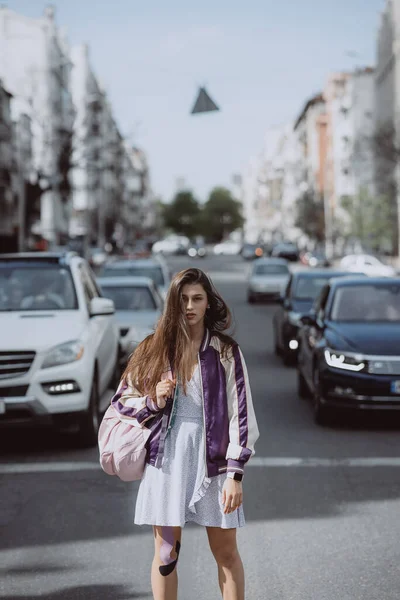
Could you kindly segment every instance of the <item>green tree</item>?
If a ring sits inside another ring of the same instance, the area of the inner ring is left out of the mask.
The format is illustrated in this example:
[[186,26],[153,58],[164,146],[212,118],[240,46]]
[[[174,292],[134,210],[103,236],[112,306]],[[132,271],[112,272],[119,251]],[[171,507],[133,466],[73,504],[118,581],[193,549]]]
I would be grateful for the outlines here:
[[324,207],[322,198],[321,200],[314,194],[308,191],[303,194],[297,201],[297,217],[295,225],[303,231],[308,236],[313,240],[320,242],[324,241],[325,235]]
[[202,230],[204,235],[212,241],[220,241],[230,233],[243,226],[244,221],[241,210],[242,208],[241,203],[234,199],[230,191],[223,187],[216,187],[211,192],[208,199],[203,208],[201,219],[202,223]]
[[185,235],[190,238],[198,234],[201,222],[200,216],[201,210],[198,202],[190,191],[181,191],[176,194],[171,204],[164,204],[162,210],[165,227],[176,233]]
[[342,207],[346,210],[350,217],[350,235],[358,239],[366,248],[370,248],[376,251],[393,251],[394,247],[395,229],[397,225],[396,220],[396,207],[389,195],[374,196],[369,193],[367,189],[361,189],[358,194],[353,197],[342,197]]

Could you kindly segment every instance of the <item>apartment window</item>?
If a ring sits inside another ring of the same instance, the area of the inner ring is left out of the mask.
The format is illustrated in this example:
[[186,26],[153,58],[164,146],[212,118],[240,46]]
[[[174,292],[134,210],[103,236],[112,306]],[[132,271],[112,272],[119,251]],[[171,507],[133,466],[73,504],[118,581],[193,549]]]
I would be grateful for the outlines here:
[[92,123],[91,128],[91,134],[96,136],[99,135],[100,131],[100,127],[99,123]]

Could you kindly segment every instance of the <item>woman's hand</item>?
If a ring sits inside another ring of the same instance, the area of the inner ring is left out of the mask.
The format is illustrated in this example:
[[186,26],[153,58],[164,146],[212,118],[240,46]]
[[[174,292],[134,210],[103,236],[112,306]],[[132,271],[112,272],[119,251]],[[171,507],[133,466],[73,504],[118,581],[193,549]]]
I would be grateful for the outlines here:
[[233,512],[240,507],[243,501],[243,490],[241,481],[237,481],[227,477],[223,487],[222,498],[222,503],[224,506],[223,513],[228,514]]
[[157,384],[156,389],[156,401],[157,405],[161,410],[165,407],[167,399],[173,397],[175,385],[176,385],[176,380],[164,380],[166,381],[161,381]]

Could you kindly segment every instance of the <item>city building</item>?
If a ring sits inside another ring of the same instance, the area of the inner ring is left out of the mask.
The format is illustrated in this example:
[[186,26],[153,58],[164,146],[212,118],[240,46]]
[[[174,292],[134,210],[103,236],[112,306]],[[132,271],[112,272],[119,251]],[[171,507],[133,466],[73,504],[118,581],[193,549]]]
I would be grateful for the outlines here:
[[375,164],[375,184],[377,193],[388,198],[392,206],[393,215],[397,212],[397,222],[393,218],[391,235],[392,243],[392,250],[400,256],[400,170],[399,166],[400,146],[400,0],[386,0],[385,6],[381,14],[378,28],[376,46],[376,66],[375,89],[374,134],[376,159]]
[[88,242],[102,247],[107,242],[113,241],[119,246],[128,243],[132,243],[139,237],[153,230],[156,225],[156,206],[152,197],[148,163],[145,153],[124,140],[116,123],[112,108],[90,64],[89,48],[85,45],[80,45],[73,48],[71,52],[73,66],[71,80],[73,100],[76,110],[73,144],[73,166],[71,177],[73,192],[73,211],[70,226],[70,236],[75,237],[88,237]]
[[18,200],[16,185],[16,165],[14,159],[14,150],[13,139],[14,135],[11,116],[11,94],[4,88],[0,80],[0,216],[0,251],[17,251]]
[[272,244],[282,241],[297,241],[301,233],[296,226],[296,201],[298,197],[297,188],[296,172],[298,160],[297,155],[297,139],[293,130],[293,124],[289,123],[279,127],[275,127],[268,130],[265,139],[258,180],[259,185],[257,206],[258,222],[263,226],[259,236],[265,241]]
[[327,125],[325,99],[321,93],[310,98],[305,104],[295,122],[294,127],[297,148],[296,155],[297,159],[296,176],[297,185],[300,192],[304,192],[309,191],[314,194],[322,195],[325,183],[325,170]]
[[[1,5],[0,10],[0,75],[6,88],[13,95],[12,110],[12,117],[17,123],[23,114],[30,120],[32,136],[32,171],[29,175],[29,181],[40,186],[40,219],[36,226],[36,232],[53,244],[61,243],[68,236],[68,226],[71,207],[69,176],[72,142],[72,131],[74,112],[69,82],[71,66],[67,41],[55,23],[54,9],[48,6],[41,18],[28,18]],[[20,196],[24,200],[20,185]]]
[[334,73],[329,76],[323,91],[308,100],[296,121],[294,128],[297,138],[297,162],[296,177],[299,196],[303,193],[311,195],[315,201],[323,204],[325,228],[326,248],[329,255],[340,245],[344,245],[346,236],[350,236],[352,216],[348,209],[351,202],[364,191],[374,194],[374,161],[375,157],[373,143],[374,119],[374,69],[369,67],[346,73]]
[[[383,11],[380,16],[380,21],[377,34],[376,51],[375,103],[374,108],[375,132],[385,132],[390,139],[395,132],[399,136],[400,122],[399,124],[400,102],[399,94],[400,88],[400,67],[398,41],[400,34],[400,0],[387,0]],[[384,182],[378,170],[377,175],[377,184],[380,188]]]
[[243,171],[242,178],[242,200],[244,223],[243,231],[244,235],[244,241],[252,243],[256,243],[259,239],[262,228],[259,223],[258,216],[259,186],[259,180],[261,161],[261,155],[250,158]]

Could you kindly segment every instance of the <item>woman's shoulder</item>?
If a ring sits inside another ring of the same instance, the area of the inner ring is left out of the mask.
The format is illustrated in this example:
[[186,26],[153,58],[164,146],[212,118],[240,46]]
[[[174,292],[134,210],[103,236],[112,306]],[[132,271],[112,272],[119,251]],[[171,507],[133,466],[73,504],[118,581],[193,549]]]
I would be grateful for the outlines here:
[[211,332],[211,344],[219,353],[223,355],[223,357],[227,357],[232,356],[234,352],[239,346],[237,342],[232,337],[225,334],[222,334],[218,332]]

